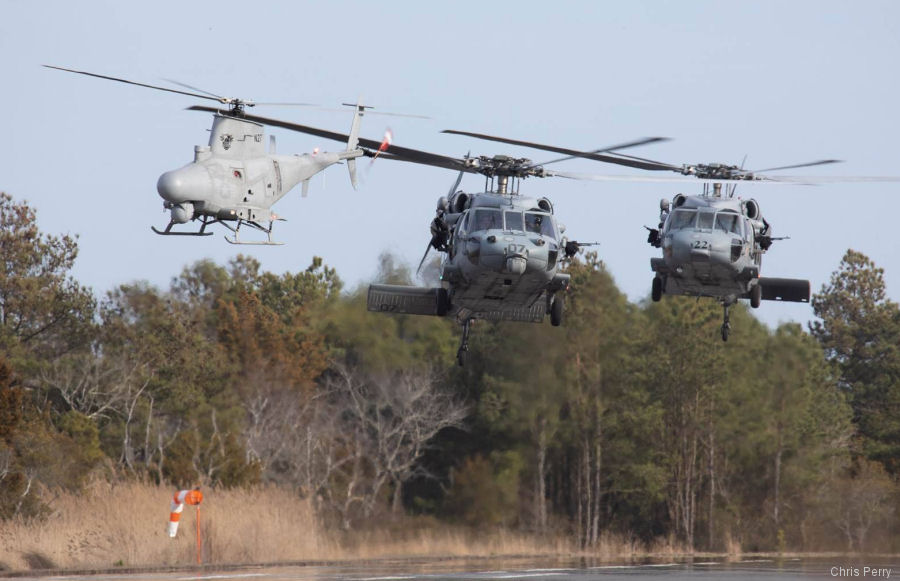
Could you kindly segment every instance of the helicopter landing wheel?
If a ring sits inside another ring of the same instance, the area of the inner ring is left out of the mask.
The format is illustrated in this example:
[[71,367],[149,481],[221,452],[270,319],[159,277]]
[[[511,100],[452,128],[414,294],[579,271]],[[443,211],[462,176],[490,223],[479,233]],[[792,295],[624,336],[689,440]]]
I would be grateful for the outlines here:
[[551,322],[552,326],[559,326],[563,323],[564,305],[564,299],[563,295],[558,294],[553,297],[550,313]]
[[761,303],[761,286],[759,282],[753,286],[750,292],[750,301],[751,307],[755,309],[759,307]]
[[724,317],[723,324],[721,328],[721,335],[723,342],[727,342],[729,336],[730,328],[730,323],[729,310],[730,304],[726,303],[723,304],[724,310]]
[[662,279],[658,277],[654,277],[652,282],[652,286],[651,297],[653,302],[660,302],[662,295]]

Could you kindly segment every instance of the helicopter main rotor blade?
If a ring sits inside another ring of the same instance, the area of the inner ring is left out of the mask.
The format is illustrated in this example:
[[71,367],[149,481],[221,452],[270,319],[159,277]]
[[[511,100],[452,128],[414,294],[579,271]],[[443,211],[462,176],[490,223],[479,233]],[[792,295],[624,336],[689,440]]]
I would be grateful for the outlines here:
[[419,275],[421,270],[424,263],[427,258],[432,246],[429,241],[428,247],[427,245],[426,250],[417,268],[416,273],[417,277]]
[[[567,156],[587,158],[592,160],[649,170],[671,170],[674,166],[657,162],[646,162],[620,158],[598,153],[586,152],[559,147],[505,138],[470,132],[454,130],[444,130],[443,133],[462,135],[493,141],[559,153]],[[666,138],[649,138],[653,140],[662,140]],[[636,142],[633,146],[640,143]]]
[[[615,152],[619,150],[657,142],[669,141],[671,138],[659,137],[652,137],[616,145],[600,149],[590,151],[584,153],[591,154],[595,154],[611,152]],[[533,167],[541,166],[577,158],[582,156],[569,155],[568,156],[552,160],[536,164],[533,164]],[[648,162],[651,160],[643,160]]]
[[[395,145],[392,145],[378,157],[383,158],[417,163],[472,173],[477,173],[473,168],[467,167],[464,160],[440,155]],[[246,114],[243,119],[267,125],[313,135],[332,140],[346,143],[350,135],[342,133],[274,119]],[[360,137],[358,142],[360,146],[376,150],[381,146],[383,140],[374,140]],[[218,113],[218,109],[211,107],[199,105],[195,105],[188,108],[188,110]]]
[[831,164],[844,162],[843,160],[829,159],[792,165],[791,165],[748,171],[748,173],[756,173],[763,172],[797,168]]
[[59,70],[119,82],[127,84],[149,88],[193,97],[221,102],[225,102],[224,98],[189,92],[137,82],[115,77],[60,67],[49,65],[41,65],[47,68]]
[[765,177],[752,180],[740,179],[713,179],[690,177],[665,177],[643,176],[617,175],[588,174],[584,173],[553,171],[549,170],[545,173],[549,177],[560,177],[578,180],[612,182],[676,183],[726,183],[735,184],[739,183],[766,184],[777,184],[783,182],[802,185],[814,185],[802,178],[795,181],[769,178]]

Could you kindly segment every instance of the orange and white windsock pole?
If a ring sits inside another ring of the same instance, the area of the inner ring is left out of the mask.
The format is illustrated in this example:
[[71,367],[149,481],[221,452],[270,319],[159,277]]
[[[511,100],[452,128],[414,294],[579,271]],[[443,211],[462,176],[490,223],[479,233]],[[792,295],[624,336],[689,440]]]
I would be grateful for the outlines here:
[[181,490],[175,494],[171,503],[170,514],[167,530],[169,537],[173,538],[176,536],[181,515],[184,508],[185,504],[194,505],[198,505],[202,502],[203,498],[202,492],[198,489],[192,490]]

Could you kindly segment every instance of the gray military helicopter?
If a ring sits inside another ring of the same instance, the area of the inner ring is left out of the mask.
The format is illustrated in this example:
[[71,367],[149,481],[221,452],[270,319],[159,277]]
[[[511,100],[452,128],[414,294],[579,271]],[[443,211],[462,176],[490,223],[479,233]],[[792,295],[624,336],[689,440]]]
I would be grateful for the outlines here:
[[727,341],[730,333],[729,309],[739,299],[748,299],[752,308],[759,308],[763,300],[808,303],[810,299],[810,281],[803,279],[760,277],[763,256],[775,241],[789,239],[775,236],[773,227],[763,216],[759,204],[755,199],[734,197],[737,183],[771,183],[813,185],[817,183],[845,181],[897,181],[896,177],[855,177],[771,176],[763,172],[833,164],[841,161],[830,159],[750,171],[737,166],[718,163],[674,165],[612,152],[606,161],[653,171],[669,171],[692,177],[679,180],[617,176],[635,181],[679,181],[695,178],[704,181],[701,195],[676,194],[672,200],[661,199],[658,228],[648,228],[648,244],[662,250],[662,257],[651,258],[651,268],[655,274],[652,280],[651,297],[654,302],[660,301],[663,294],[715,298],[723,307],[722,341]]
[[[438,199],[436,215],[431,224],[431,237],[421,262],[420,270],[431,248],[443,254],[440,270],[441,286],[433,288],[395,285],[370,285],[367,298],[367,310],[380,312],[453,317],[464,327],[456,360],[463,366],[467,354],[470,329],[474,320],[540,322],[549,314],[552,325],[559,326],[563,323],[564,293],[568,289],[570,275],[562,271],[566,261],[583,247],[596,244],[570,240],[564,235],[565,227],[556,221],[553,205],[546,197],[532,198],[519,195],[521,180],[530,177],[573,177],[566,173],[544,169],[544,165],[577,156],[583,156],[604,161],[604,153],[664,140],[654,137],[587,152],[547,146],[540,147],[568,156],[541,164],[525,159],[502,155],[455,158],[393,145],[385,149],[375,140],[358,139],[361,146],[371,148],[379,147],[379,151],[365,150],[365,155],[434,166],[459,171],[457,178],[447,194]],[[257,116],[246,116],[255,122],[294,130],[340,141],[348,138],[344,134]],[[484,192],[466,193],[458,189],[465,173],[485,175]],[[513,145],[536,146],[524,141],[504,140]],[[478,137],[482,135],[466,132],[445,132]]]
[[[750,171],[737,166],[718,163],[674,165],[612,151],[600,155],[568,153],[569,157],[582,157],[644,170],[676,172],[688,178],[656,178],[636,176],[604,176],[566,173],[566,177],[597,180],[672,182],[698,179],[704,182],[701,195],[677,194],[672,201],[661,199],[659,226],[649,230],[648,243],[662,250],[663,256],[650,259],[654,275],[651,290],[652,301],[660,301],[663,294],[716,298],[723,306],[722,340],[727,341],[730,331],[729,309],[739,299],[749,299],[752,308],[758,308],[763,300],[794,302],[810,302],[810,281],[802,279],[760,277],[762,257],[775,241],[790,237],[775,237],[772,225],[763,217],[757,200],[735,198],[737,183],[801,184],[806,185],[829,182],[874,182],[899,181],[897,177],[869,177],[771,176],[765,172],[833,164],[840,160],[829,159]],[[479,138],[507,143],[518,143],[507,139],[477,134],[469,134]],[[561,150],[537,144],[527,145],[554,152]]]
[[[651,269],[656,273],[652,280],[651,299],[659,302],[663,294],[714,297],[723,305],[722,341],[727,341],[730,333],[729,309],[739,298],[748,299],[752,308],[758,308],[763,299],[807,303],[810,298],[810,281],[803,279],[760,277],[762,258],[774,241],[789,238],[773,236],[773,228],[762,215],[759,203],[753,199],[734,198],[735,185],[725,184],[725,195],[722,182],[705,183],[700,196],[675,195],[671,203],[666,199],[660,201],[660,220],[658,229],[649,229],[648,243],[662,250],[663,257],[651,258]],[[833,162],[829,160],[810,165]]]
[[[263,125],[247,118],[245,110],[258,104],[311,106],[303,103],[256,103],[249,100],[224,97],[173,81],[193,92],[145,84],[109,76],[47,65],[45,67],[218,102],[228,107],[225,112],[216,108],[194,107],[189,109],[213,112],[213,121],[208,144],[194,146],[194,160],[182,167],[162,174],[157,181],[158,194],[163,198],[163,207],[170,212],[170,221],[163,231],[151,226],[156,234],[171,236],[208,236],[207,225],[220,224],[233,232],[233,238],[225,237],[231,244],[252,244],[275,245],[282,244],[271,239],[274,222],[283,219],[272,211],[271,207],[298,184],[302,183],[302,196],[307,196],[310,178],[332,165],[347,160],[352,187],[357,187],[356,159],[364,154],[357,141],[360,121],[368,107],[359,103],[352,105],[355,111],[345,150],[336,152],[317,151],[300,155],[276,155],[275,136],[269,137],[269,152],[265,151]],[[238,235],[243,225],[266,233],[265,241],[241,241]],[[175,231],[173,225],[199,221],[199,231]]]

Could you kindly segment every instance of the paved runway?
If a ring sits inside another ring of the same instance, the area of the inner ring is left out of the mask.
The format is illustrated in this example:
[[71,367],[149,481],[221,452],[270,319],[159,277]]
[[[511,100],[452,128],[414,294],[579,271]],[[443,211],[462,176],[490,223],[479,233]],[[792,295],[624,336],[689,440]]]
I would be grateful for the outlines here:
[[245,568],[229,571],[206,567],[201,571],[186,571],[122,574],[27,576],[15,576],[19,579],[50,581],[321,581],[328,580],[363,581],[425,580],[429,581],[460,580],[481,581],[511,579],[562,581],[607,581],[614,579],[667,581],[704,580],[751,581],[762,579],[839,579],[847,577],[862,579],[900,578],[900,560],[896,565],[887,560],[833,558],[811,560],[789,559],[785,560],[751,559],[729,562],[713,561],[686,563],[664,562],[648,564],[590,564],[580,560],[563,563],[544,564],[520,559],[513,561],[468,561],[464,560],[378,561],[349,564]]

